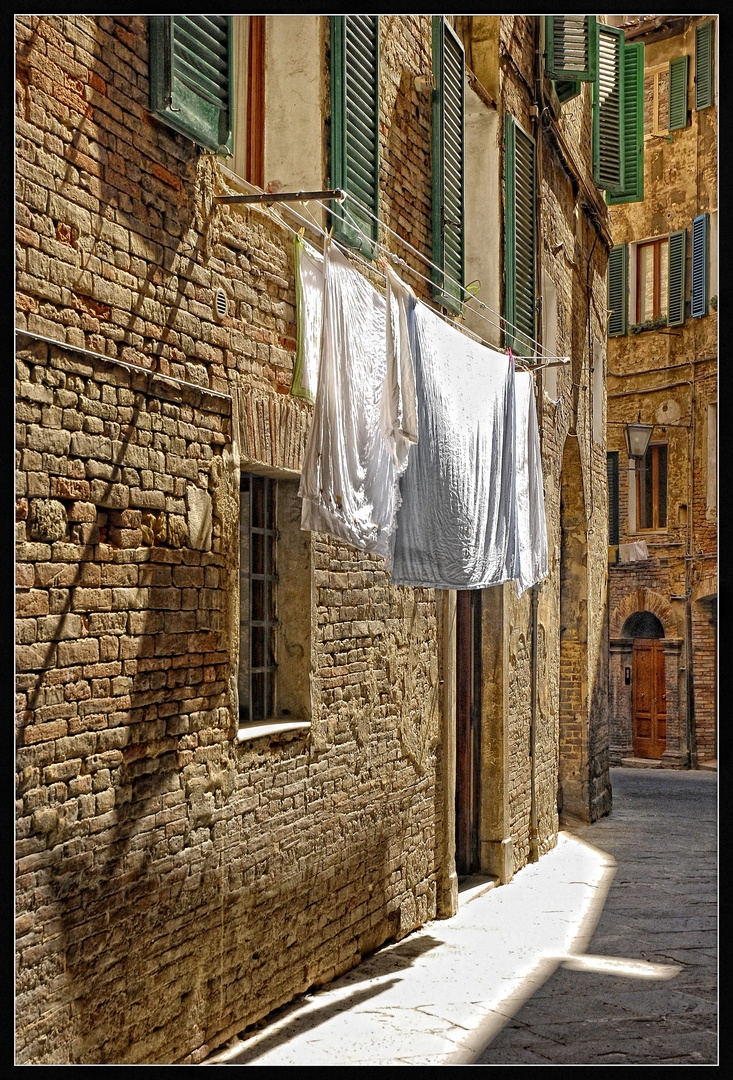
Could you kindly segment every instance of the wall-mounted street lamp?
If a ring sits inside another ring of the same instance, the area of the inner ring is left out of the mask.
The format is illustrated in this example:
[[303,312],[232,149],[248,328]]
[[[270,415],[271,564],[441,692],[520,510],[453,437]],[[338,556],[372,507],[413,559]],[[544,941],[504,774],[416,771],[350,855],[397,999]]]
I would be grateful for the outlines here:
[[627,424],[625,433],[626,441],[629,457],[636,459],[641,459],[646,453],[651,437],[653,429],[653,425],[643,424],[639,422]]

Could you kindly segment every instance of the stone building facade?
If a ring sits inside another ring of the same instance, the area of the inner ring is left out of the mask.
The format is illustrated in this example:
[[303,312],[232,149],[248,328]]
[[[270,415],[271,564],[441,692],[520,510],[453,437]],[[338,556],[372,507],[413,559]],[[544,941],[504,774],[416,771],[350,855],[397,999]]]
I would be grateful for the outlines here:
[[[608,326],[608,432],[609,478],[613,490],[609,579],[611,760],[647,759],[671,767],[688,767],[716,759],[717,540],[717,20],[712,16],[615,17],[629,45],[643,47],[643,186],[633,199],[610,206],[615,245],[609,272],[609,306],[616,309]],[[643,459],[630,458],[625,438],[628,423],[651,425],[649,447]],[[630,561],[622,561],[631,544],[646,542]]]
[[[479,282],[478,302],[445,306],[468,330],[503,348],[507,274],[506,223],[521,216],[509,179],[508,137],[531,149],[536,222],[529,336],[571,363],[536,371],[550,558],[550,577],[518,599],[511,584],[471,594],[392,586],[383,562],[329,536],[301,531],[297,486],[313,405],[290,392],[297,349],[294,231],[317,244],[334,222],[320,202],[268,205],[219,202],[237,193],[321,191],[334,183],[335,44],[344,16],[208,16],[213,34],[231,34],[234,89],[227,105],[235,138],[212,148],[186,132],[173,96],[160,95],[171,16],[26,16],[16,17],[17,701],[17,1063],[193,1063],[298,994],[347,970],[383,942],[457,910],[459,875],[478,871],[502,882],[556,844],[560,809],[591,821],[610,809],[607,708],[605,358],[606,261],[611,244],[607,209],[591,172],[591,83],[561,105],[542,64],[544,20],[524,16],[369,16],[379,58],[376,197],[381,248],[403,259],[400,272],[422,298],[435,303],[432,271],[418,256],[438,257],[433,214],[437,57],[458,56],[465,193],[461,226],[464,282]],[[362,251],[355,264],[379,289],[383,277]],[[276,569],[257,572],[257,547],[276,552]],[[262,627],[268,661],[246,664]],[[262,589],[261,617],[241,598]],[[276,679],[274,704],[254,710]]]

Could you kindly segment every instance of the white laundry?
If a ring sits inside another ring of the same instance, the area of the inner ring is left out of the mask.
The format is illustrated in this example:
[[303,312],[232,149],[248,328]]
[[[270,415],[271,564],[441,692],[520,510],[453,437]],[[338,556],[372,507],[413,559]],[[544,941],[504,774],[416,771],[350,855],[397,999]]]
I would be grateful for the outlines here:
[[540,444],[534,395],[533,376],[530,372],[515,372],[515,406],[516,520],[518,555],[516,582],[517,596],[521,596],[524,591],[548,575],[548,550]]
[[420,438],[410,451],[409,465],[399,484],[402,500],[393,537],[392,583],[448,589],[481,588],[514,579],[517,567],[514,420],[514,370],[509,357],[477,342],[448,324],[419,300],[414,309],[410,339],[414,356]]
[[321,348],[324,277],[324,256],[298,235],[295,239],[295,270],[297,317],[297,350],[291,391],[293,395],[302,397],[314,403],[316,399]]
[[646,541],[641,540],[639,541],[619,544],[618,551],[618,556],[619,562],[623,563],[648,560],[649,556]]
[[413,353],[411,348],[409,328],[416,299],[411,289],[403,283],[390,267],[385,264],[387,283],[386,352],[386,371],[381,404],[381,431],[390,452],[398,477],[403,474],[407,465],[410,446],[418,441],[418,422]]
[[357,548],[389,558],[389,536],[394,526],[397,489],[395,467],[380,430],[381,401],[386,369],[386,301],[333,245],[326,253],[321,362],[313,420],[305,451],[299,493],[303,499],[301,528],[336,535]]

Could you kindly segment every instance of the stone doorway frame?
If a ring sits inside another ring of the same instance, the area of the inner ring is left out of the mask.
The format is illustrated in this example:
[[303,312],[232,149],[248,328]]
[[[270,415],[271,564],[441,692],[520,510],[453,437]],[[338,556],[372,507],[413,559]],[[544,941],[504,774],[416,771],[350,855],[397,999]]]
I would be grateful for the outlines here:
[[633,705],[632,684],[626,682],[626,669],[632,669],[632,653],[634,638],[623,635],[623,627],[629,617],[637,613],[650,612],[660,621],[664,630],[663,638],[667,703],[666,746],[660,765],[672,768],[684,768],[689,766],[689,753],[686,718],[686,696],[681,690],[684,678],[684,638],[671,605],[657,592],[641,587],[620,601],[611,615],[609,629],[609,704],[611,723],[610,764],[621,765],[623,758],[634,758],[633,741]]

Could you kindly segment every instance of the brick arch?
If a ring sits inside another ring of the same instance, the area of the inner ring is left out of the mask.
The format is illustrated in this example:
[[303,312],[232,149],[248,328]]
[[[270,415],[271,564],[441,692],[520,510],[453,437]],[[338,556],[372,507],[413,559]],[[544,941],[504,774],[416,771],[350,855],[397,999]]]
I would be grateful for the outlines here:
[[692,600],[696,602],[703,599],[717,596],[717,577],[714,573],[713,575],[708,575],[701,579],[694,588],[692,594]]
[[660,594],[644,587],[640,587],[620,601],[611,617],[609,630],[611,638],[621,638],[623,627],[628,617],[639,611],[649,611],[659,619],[664,629],[665,638],[677,638],[682,636],[676,615],[667,600]]

